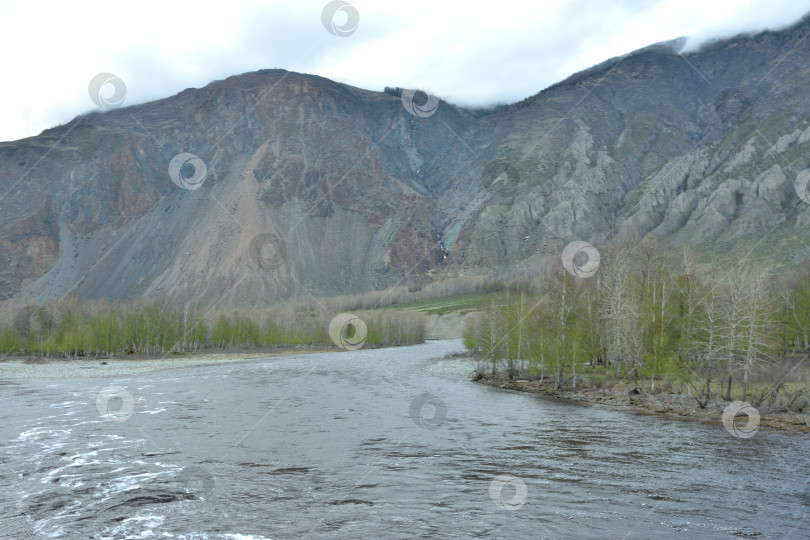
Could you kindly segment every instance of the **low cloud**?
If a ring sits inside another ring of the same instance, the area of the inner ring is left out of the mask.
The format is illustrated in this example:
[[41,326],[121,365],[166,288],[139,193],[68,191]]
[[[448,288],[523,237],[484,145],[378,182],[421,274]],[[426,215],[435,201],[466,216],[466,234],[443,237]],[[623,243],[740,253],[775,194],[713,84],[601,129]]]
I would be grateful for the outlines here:
[[457,4],[422,0],[380,3],[369,0],[351,0],[360,18],[356,31],[345,38],[328,33],[320,20],[325,0],[308,0],[294,4],[280,1],[234,0],[218,2],[144,0],[124,7],[97,0],[81,0],[59,4],[35,0],[8,0],[0,5],[0,45],[8,54],[4,57],[3,98],[0,102],[0,141],[34,135],[95,107],[87,93],[88,81],[99,72],[115,73],[127,83],[126,106],[161,98],[242,72],[275,67],[320,75],[365,88],[381,90],[385,86],[419,87],[462,105],[483,106],[520,100],[580,70],[610,58],[659,41],[690,35],[687,47],[694,49],[704,42],[742,32],[786,27],[807,11],[792,0],[745,0],[711,2],[687,0],[617,0],[608,4],[599,0],[466,2]]

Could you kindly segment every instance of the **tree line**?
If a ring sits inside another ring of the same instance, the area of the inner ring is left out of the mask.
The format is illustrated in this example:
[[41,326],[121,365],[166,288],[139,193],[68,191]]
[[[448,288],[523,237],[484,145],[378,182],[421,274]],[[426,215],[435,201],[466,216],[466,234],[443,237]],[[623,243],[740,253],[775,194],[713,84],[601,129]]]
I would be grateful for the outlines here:
[[675,265],[664,256],[664,247],[651,240],[630,249],[616,249],[603,253],[599,271],[588,280],[570,275],[559,261],[529,287],[508,288],[505,295],[491,298],[489,306],[469,321],[464,336],[465,345],[487,361],[488,376],[496,377],[500,368],[512,379],[520,374],[552,377],[556,389],[568,385],[576,388],[585,370],[631,381],[649,380],[654,390],[655,381],[673,378],[688,382],[700,401],[717,396],[731,401],[733,392],[744,400],[750,397],[754,382],[769,381],[766,392],[777,391],[787,379],[807,385],[806,355],[810,349],[810,265],[778,276],[768,276],[754,264],[696,264],[687,247]]
[[[40,305],[29,304],[16,308],[9,303],[0,308],[0,354],[68,357],[109,356],[138,353],[152,355],[208,349],[234,349],[309,344],[331,345],[328,329],[331,318],[337,314],[303,305],[287,305],[261,309],[255,308],[229,313],[212,313],[188,306],[179,306],[164,298],[155,298],[113,303],[104,300],[80,301],[73,296]],[[420,313],[405,311],[359,311],[354,313],[368,326],[365,346],[390,346],[424,342],[424,316]]]

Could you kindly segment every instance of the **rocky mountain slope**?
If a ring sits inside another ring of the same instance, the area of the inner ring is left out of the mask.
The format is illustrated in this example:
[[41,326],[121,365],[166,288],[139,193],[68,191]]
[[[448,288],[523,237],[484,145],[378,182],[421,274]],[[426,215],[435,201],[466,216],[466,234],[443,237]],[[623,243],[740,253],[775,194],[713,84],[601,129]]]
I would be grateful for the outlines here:
[[73,293],[85,298],[127,298],[155,294],[200,304],[240,305],[369,291],[401,283],[413,284],[458,274],[532,275],[573,240],[587,240],[599,249],[652,236],[675,249],[686,243],[698,251],[778,269],[810,258],[808,195],[795,189],[797,174],[810,167],[810,18],[789,29],[721,41],[689,54],[678,53],[679,42],[655,45],[596,66],[521,102],[487,111],[471,111],[406,91],[372,92],[307,75],[275,69],[240,75],[152,103],[88,114],[31,138],[0,145],[0,289],[7,297],[41,301]]

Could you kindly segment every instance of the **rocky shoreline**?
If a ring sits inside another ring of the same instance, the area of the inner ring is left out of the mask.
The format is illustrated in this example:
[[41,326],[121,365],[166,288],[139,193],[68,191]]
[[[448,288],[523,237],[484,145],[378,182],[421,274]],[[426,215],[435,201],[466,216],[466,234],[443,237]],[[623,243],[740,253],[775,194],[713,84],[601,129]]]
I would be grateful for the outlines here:
[[[549,381],[513,380],[484,378],[477,381],[482,384],[509,390],[540,394],[564,400],[582,402],[620,408],[638,413],[659,415],[671,418],[705,422],[722,423],[722,415],[729,402],[718,398],[711,401],[704,407],[700,406],[694,395],[661,392],[657,393],[634,393],[632,384],[618,385],[613,389],[595,388],[584,388],[573,391],[557,391]],[[757,407],[760,416],[759,427],[807,433],[810,432],[810,414],[793,412],[781,407]]]
[[[489,375],[474,382],[502,389],[537,394],[561,400],[606,406],[640,414],[654,415],[677,419],[722,424],[722,413],[730,403],[717,397],[701,408],[694,395],[666,392],[649,392],[633,393],[634,385],[630,383],[617,384],[611,389],[588,387],[586,381],[582,382],[583,386],[575,391],[557,391],[549,380],[510,380],[504,376],[493,379]],[[763,407],[756,408],[760,415],[759,427],[769,428],[802,433],[810,433],[810,416],[809,412],[796,413],[781,407]],[[467,356],[446,357],[425,368],[426,372],[437,375],[451,375],[473,379],[478,361],[474,358]]]

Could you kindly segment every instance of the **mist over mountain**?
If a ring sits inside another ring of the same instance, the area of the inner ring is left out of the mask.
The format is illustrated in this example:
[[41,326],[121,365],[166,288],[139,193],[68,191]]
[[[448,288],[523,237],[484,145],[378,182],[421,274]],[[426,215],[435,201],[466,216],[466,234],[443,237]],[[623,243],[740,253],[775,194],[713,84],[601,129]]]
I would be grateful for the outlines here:
[[484,111],[467,109],[409,90],[368,91],[314,76],[274,69],[239,75],[151,103],[84,115],[35,137],[0,144],[0,288],[8,298],[43,301],[74,293],[83,298],[120,299],[159,294],[184,302],[233,306],[363,292],[401,284],[415,286],[452,276],[476,274],[531,277],[574,240],[585,240],[600,250],[655,237],[674,254],[687,245],[699,256],[713,255],[734,264],[754,264],[776,271],[810,258],[808,197],[800,173],[810,167],[810,18],[788,29],[719,41],[687,54],[678,53],[681,42],[657,44],[600,64],[519,103]]

